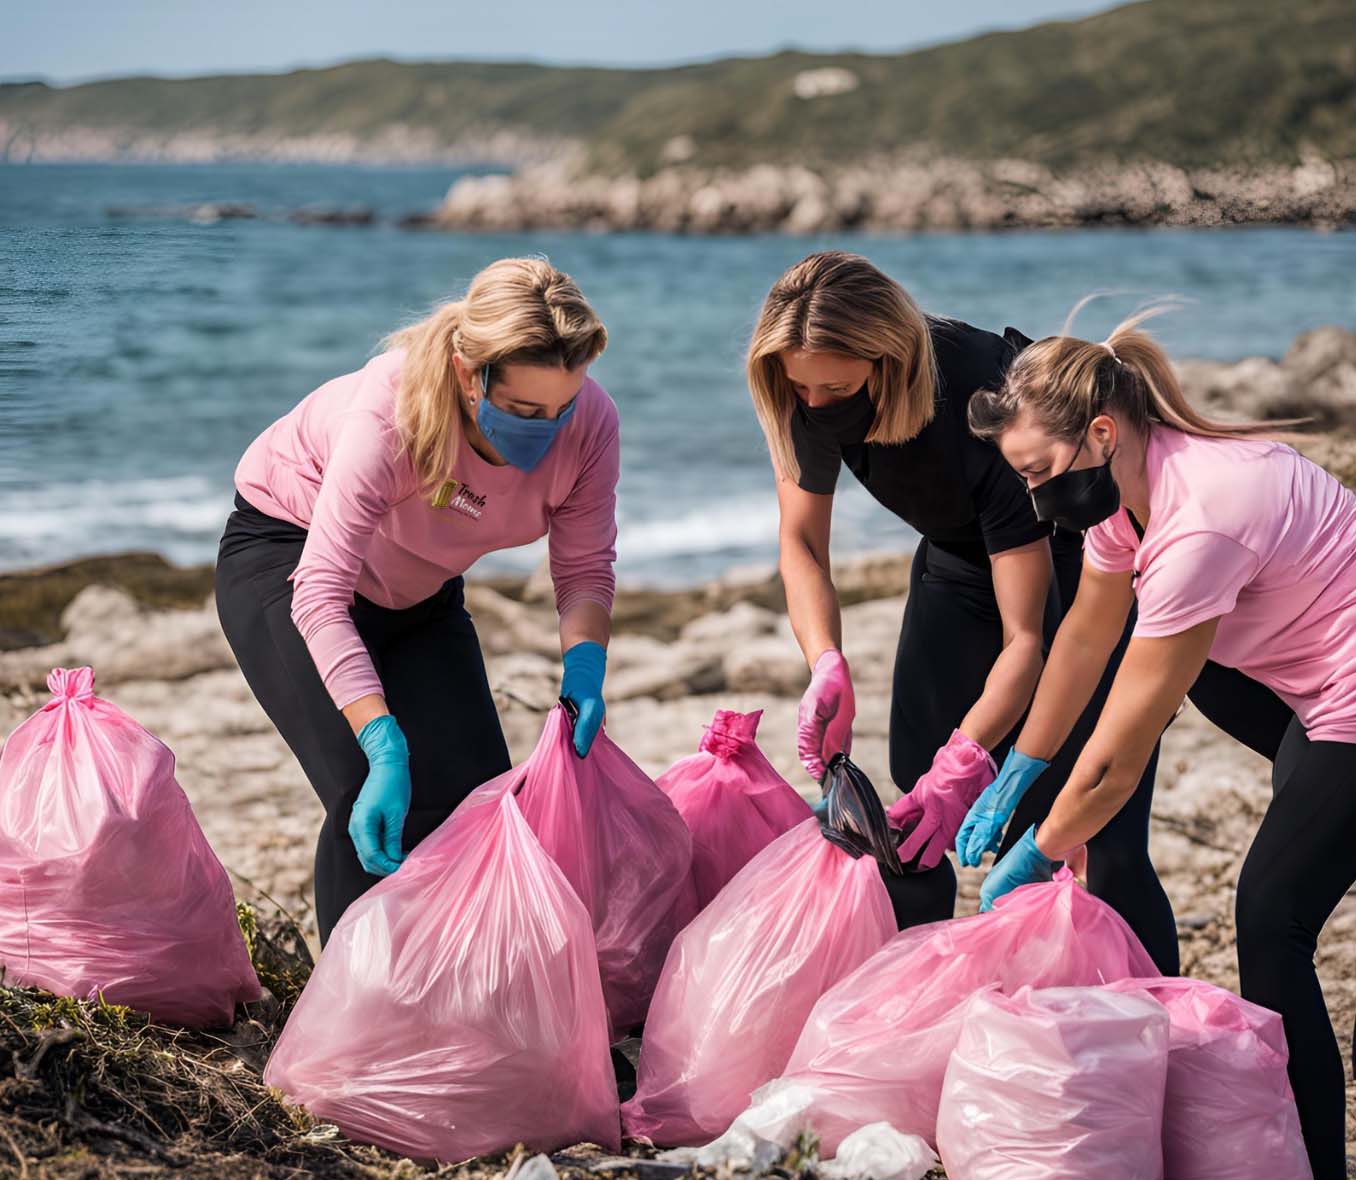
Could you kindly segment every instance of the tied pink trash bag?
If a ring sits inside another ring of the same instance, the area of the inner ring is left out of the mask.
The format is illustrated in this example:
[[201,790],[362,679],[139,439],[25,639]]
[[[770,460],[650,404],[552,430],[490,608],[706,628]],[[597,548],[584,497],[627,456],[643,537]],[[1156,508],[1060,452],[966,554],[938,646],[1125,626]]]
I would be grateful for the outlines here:
[[900,933],[820,999],[808,1017],[783,1074],[754,1095],[754,1106],[739,1118],[742,1125],[765,1138],[787,1143],[806,1127],[820,1137],[822,1155],[829,1156],[850,1132],[879,1120],[935,1144],[937,1111],[947,1064],[960,1031],[964,1004],[975,991],[994,984],[1007,993],[1023,986],[1095,985],[1115,979],[1157,974],[1152,961],[1124,920],[1109,906],[1083,889],[1066,867],[1050,882],[1025,885],[1000,899],[992,912],[915,927]]
[[538,1151],[589,1140],[615,1151],[619,1146],[618,1104],[590,917],[560,869],[549,858],[523,818],[513,792],[522,775],[513,770],[476,790],[408,856],[401,868],[354,902],[340,919],[266,1066],[263,1080],[320,1119],[333,1122],[349,1137],[417,1158],[455,1162],[522,1143]]
[[695,754],[680,760],[656,780],[656,785],[666,794],[688,826],[693,844],[691,871],[675,907],[677,930],[707,906],[734,875],[765,846],[812,815],[810,807],[770,764],[754,741],[762,710],[746,714],[718,709]]
[[806,1014],[821,994],[880,947],[896,931],[892,911],[876,859],[855,856],[827,840],[813,817],[766,846],[674,940],[654,999],[641,1048],[636,1096],[623,1106],[623,1123],[628,1136],[667,1146],[699,1145],[720,1135],[747,1104],[752,1090],[781,1072]]
[[1165,1006],[1171,1022],[1163,1139],[1166,1180],[1311,1180],[1312,1174],[1287,1073],[1288,1051],[1280,1015],[1216,986],[1191,978],[1122,979],[1107,986],[1110,991],[1148,996]]
[[117,707],[93,694],[93,669],[54,669],[46,682],[54,698],[13,731],[0,754],[0,958],[7,984],[20,983],[79,998],[98,998],[146,1011],[156,1020],[194,1026],[229,1026],[237,1003],[259,1000],[261,992],[239,927],[231,881],[210,847],[175,776],[173,752]]
[[1162,1128],[1170,1020],[1162,1006],[1147,997],[1086,988],[1021,989],[1009,997],[989,988],[976,994],[966,1006],[962,1030],[947,1069],[937,1131],[939,1151],[949,1180],[1163,1180]]
[[604,993],[614,1039],[625,1036],[628,1029],[644,1021],[674,931],[673,904],[687,878],[691,859],[691,838],[681,816],[648,776],[601,730],[585,759],[574,753],[571,723],[562,705],[552,708],[536,748],[518,773],[523,786],[517,795],[520,810],[550,858],[558,865],[591,914]]

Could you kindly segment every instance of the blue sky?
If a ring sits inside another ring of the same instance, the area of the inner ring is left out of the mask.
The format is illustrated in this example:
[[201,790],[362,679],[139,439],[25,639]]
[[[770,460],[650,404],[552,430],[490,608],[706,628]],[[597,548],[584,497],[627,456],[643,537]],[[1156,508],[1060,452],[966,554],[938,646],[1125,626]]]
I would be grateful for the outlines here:
[[684,0],[674,3],[639,0],[443,0],[171,0],[40,0],[5,5],[5,35],[0,40],[0,78],[43,78],[59,82],[142,73],[176,76],[221,72],[274,71],[373,56],[423,60],[460,57],[619,64],[659,64],[737,54],[761,54],[790,46],[815,50],[856,49],[883,52],[959,38],[990,29],[1020,27],[1046,20],[1080,16],[1114,6],[1105,0],[960,0],[939,4],[932,0]]

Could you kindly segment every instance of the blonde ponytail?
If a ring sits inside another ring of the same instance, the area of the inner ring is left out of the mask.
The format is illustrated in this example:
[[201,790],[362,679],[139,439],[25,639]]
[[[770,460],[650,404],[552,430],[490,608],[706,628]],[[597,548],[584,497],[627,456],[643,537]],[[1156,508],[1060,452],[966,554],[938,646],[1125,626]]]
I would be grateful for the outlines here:
[[421,490],[427,491],[443,482],[458,452],[462,438],[462,411],[465,399],[451,358],[457,350],[457,337],[465,302],[451,301],[439,305],[427,319],[394,331],[381,342],[384,349],[405,349],[396,408],[396,421],[401,440],[416,472]]
[[1029,408],[1044,429],[1059,439],[1076,440],[1097,415],[1114,411],[1134,430],[1143,434],[1152,423],[1201,437],[1224,438],[1271,436],[1302,423],[1302,419],[1226,422],[1205,416],[1188,402],[1166,352],[1140,324],[1169,309],[1167,304],[1148,306],[1119,324],[1103,342],[1090,342],[1066,334],[1045,338],[1026,347],[1012,363],[999,390],[977,392],[969,403],[968,418],[973,435],[994,442]]
[[397,426],[423,492],[435,490],[448,478],[463,440],[468,391],[462,388],[452,361],[457,353],[477,372],[486,366],[525,364],[574,369],[591,362],[604,351],[608,335],[604,326],[571,277],[541,258],[510,258],[491,263],[474,278],[464,299],[442,303],[427,318],[390,333],[382,342],[382,348],[405,350],[396,408]]

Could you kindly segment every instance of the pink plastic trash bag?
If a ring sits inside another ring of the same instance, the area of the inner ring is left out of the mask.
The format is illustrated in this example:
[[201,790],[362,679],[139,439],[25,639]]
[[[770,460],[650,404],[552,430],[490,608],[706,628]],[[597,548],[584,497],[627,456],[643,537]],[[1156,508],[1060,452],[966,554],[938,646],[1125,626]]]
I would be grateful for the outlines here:
[[1088,988],[1021,989],[1010,997],[990,988],[978,993],[966,1004],[962,1029],[947,1069],[937,1131],[939,1149],[949,1180],[1163,1180],[1162,1125],[1168,1054],[1168,1016],[1163,1007],[1145,996]]
[[754,741],[762,710],[746,714],[718,709],[700,744],[699,752],[677,762],[655,781],[688,825],[693,846],[690,876],[676,904],[678,930],[709,903],[730,879],[762,848],[813,814],[809,806],[769,763]]
[[755,1095],[755,1105],[740,1118],[753,1132],[784,1143],[807,1127],[820,1137],[822,1154],[831,1154],[844,1137],[861,1126],[880,1120],[933,1142],[945,1068],[959,1033],[964,1003],[976,990],[993,984],[1010,993],[1023,986],[1093,985],[1119,978],[1154,975],[1154,964],[1131,930],[1113,909],[1080,887],[1066,868],[1051,882],[1026,885],[1001,898],[992,912],[908,929],[898,935],[821,998],[808,1017],[783,1074]]
[[1278,1177],[1311,1180],[1312,1175],[1287,1072],[1288,1053],[1281,1016],[1221,988],[1194,979],[1164,978],[1112,982],[1108,990],[1149,996],[1165,1007],[1171,1021],[1167,1088],[1163,1132],[1164,1163],[1167,1180],[1274,1180]]
[[806,1015],[822,992],[872,954],[895,932],[893,914],[877,863],[869,856],[855,857],[824,838],[817,820],[809,819],[765,847],[677,937],[669,953],[646,1027],[639,1064],[636,1096],[622,1108],[627,1135],[667,1146],[703,1144],[721,1134],[747,1104],[752,1091],[782,1070]]
[[173,752],[122,711],[94,694],[92,669],[55,669],[46,680],[54,698],[12,733],[0,753],[0,957],[6,983],[20,983],[79,998],[97,997],[145,1011],[157,1020],[196,1026],[230,1024],[237,1003],[257,1000],[261,993],[237,920],[234,895],[228,876],[212,851],[175,776]]
[[601,730],[586,758],[580,759],[573,749],[571,724],[562,705],[552,708],[535,750],[517,773],[522,785],[517,797],[521,812],[546,851],[564,873],[591,914],[604,993],[615,1040],[644,1019],[675,930],[673,904],[688,877],[692,840],[680,815],[655,783]]
[[268,1061],[263,1079],[320,1119],[333,1122],[348,1136],[421,1159],[451,1162],[523,1144],[540,1151],[588,1140],[614,1150],[619,1146],[618,1104],[590,917],[577,895],[526,824],[512,791],[522,778],[515,770],[478,789],[389,876],[353,903],[343,915]]

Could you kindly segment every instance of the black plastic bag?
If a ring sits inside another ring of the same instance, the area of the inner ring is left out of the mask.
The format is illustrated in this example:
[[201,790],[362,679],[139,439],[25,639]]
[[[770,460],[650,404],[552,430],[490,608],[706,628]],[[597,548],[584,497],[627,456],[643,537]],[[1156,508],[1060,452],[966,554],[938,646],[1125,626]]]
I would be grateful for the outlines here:
[[953,917],[955,892],[954,873],[947,861],[932,870],[921,871],[917,863],[922,851],[908,863],[900,862],[897,849],[910,831],[891,828],[874,786],[862,770],[841,752],[830,760],[823,783],[824,797],[815,809],[823,837],[855,858],[870,856],[877,861],[899,929]]
[[824,805],[816,810],[824,837],[857,859],[866,854],[875,858],[886,876],[901,876],[906,871],[898,856],[900,834],[890,827],[882,804],[874,786],[864,772],[842,752],[832,756],[827,768],[823,787]]

